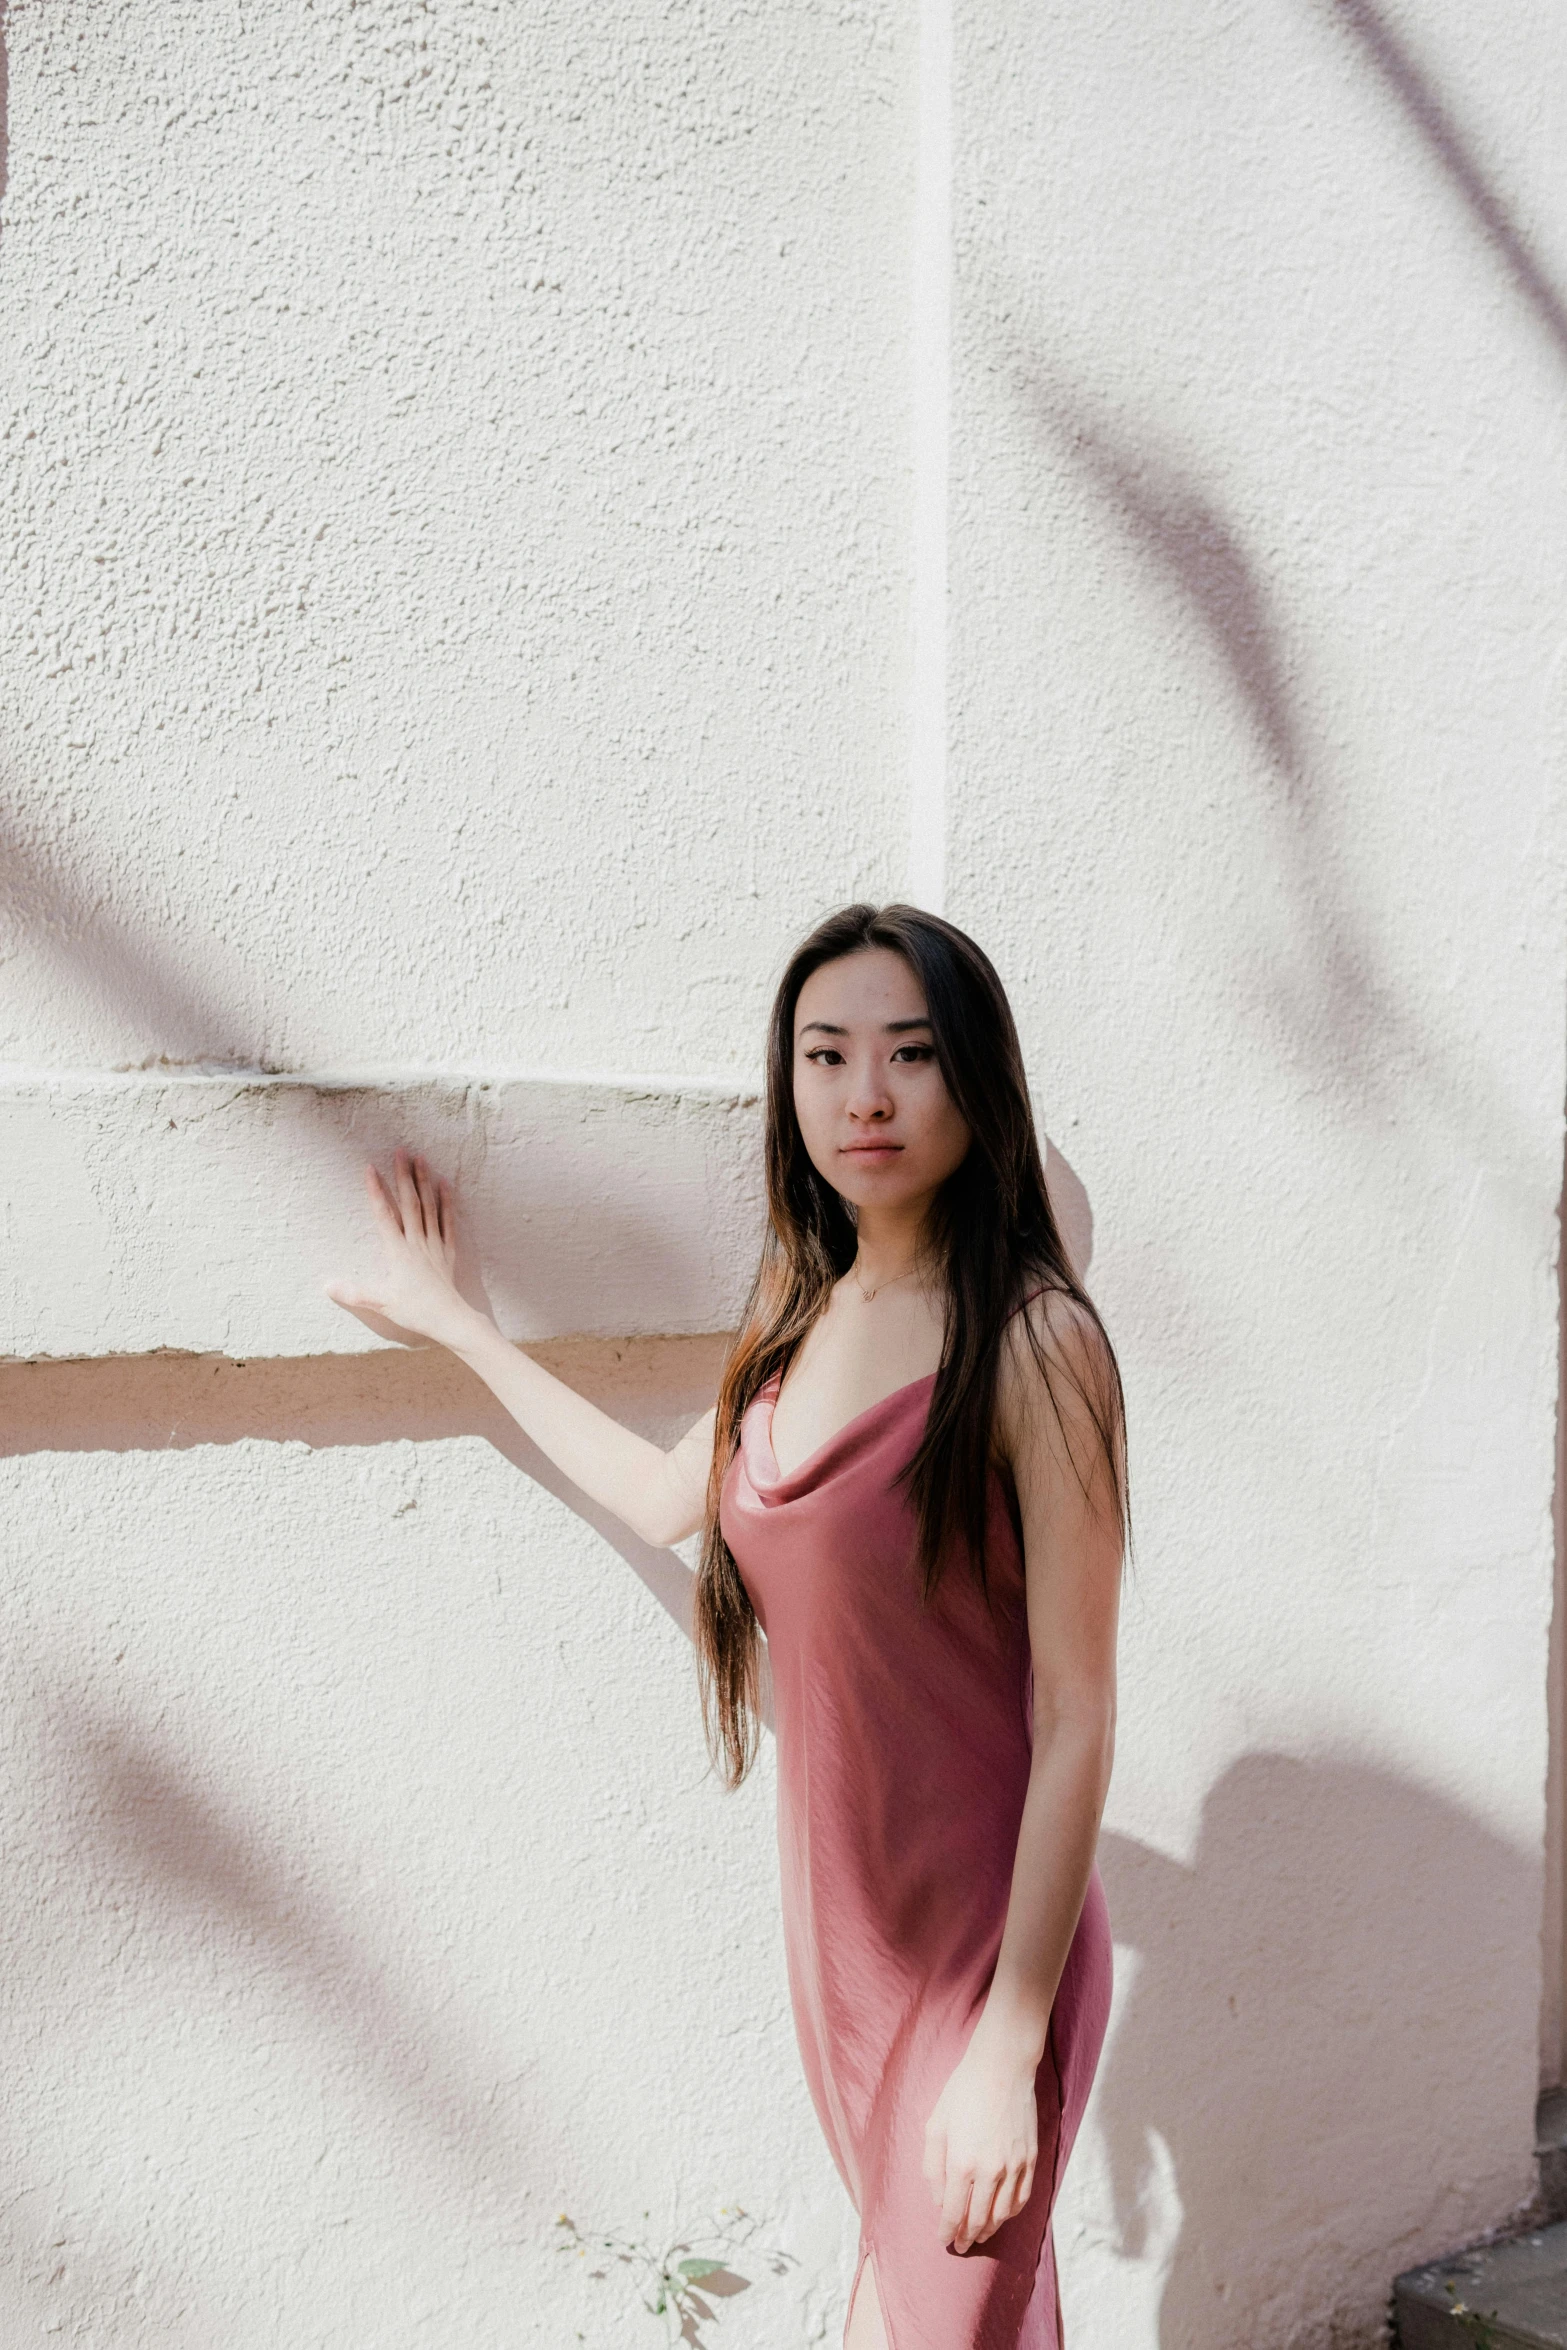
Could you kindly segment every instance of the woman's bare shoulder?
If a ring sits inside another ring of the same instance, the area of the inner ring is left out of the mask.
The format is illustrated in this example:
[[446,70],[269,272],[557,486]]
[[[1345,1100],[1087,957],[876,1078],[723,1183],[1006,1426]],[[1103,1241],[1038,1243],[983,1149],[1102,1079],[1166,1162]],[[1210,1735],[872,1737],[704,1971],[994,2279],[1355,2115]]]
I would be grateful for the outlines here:
[[1113,1354],[1098,1315],[1085,1301],[1060,1288],[1045,1288],[1031,1298],[1012,1316],[1005,1330],[998,1371],[997,1417],[1004,1448],[1015,1460],[1018,1449],[1044,1433],[1066,1432],[1069,1444],[1079,1432],[1101,1440],[1107,1424],[1119,1416],[1119,1384]]
[[1074,1373],[1097,1375],[1109,1367],[1112,1353],[1099,1316],[1086,1301],[1054,1286],[1037,1290],[1013,1315],[1007,1324],[1002,1353],[1002,1365],[1016,1377],[1040,1376],[1040,1355],[1052,1366]]

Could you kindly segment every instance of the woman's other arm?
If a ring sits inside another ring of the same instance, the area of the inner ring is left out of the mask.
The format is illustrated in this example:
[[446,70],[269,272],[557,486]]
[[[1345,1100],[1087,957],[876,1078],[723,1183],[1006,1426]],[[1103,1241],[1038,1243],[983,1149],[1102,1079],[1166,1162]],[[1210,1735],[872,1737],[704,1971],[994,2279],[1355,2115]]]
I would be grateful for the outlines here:
[[1086,1893],[1113,1759],[1116,1649],[1123,1542],[1113,1480],[1089,1398],[1108,1416],[1113,1385],[1098,1329],[1071,1299],[1047,1295],[1032,1310],[1051,1363],[1050,1386],[1020,1331],[1004,1357],[997,1416],[1016,1481],[1022,1526],[1034,1699],[1033,1753],[1001,1945],[992,1985],[968,2048],[939,2101],[927,2137],[926,2175],[942,2206],[942,2228],[961,2251],[986,2238],[1029,2201],[1038,2153],[1035,2075],[1044,2053],[1053,2003]]
[[578,1487],[650,1544],[667,1547],[699,1529],[704,1520],[715,1418],[709,1411],[669,1453],[631,1432],[505,1340],[491,1317],[468,1303],[455,1287],[456,1221],[451,1184],[435,1177],[422,1157],[399,1149],[390,1187],[373,1166],[366,1169],[366,1181],[383,1248],[383,1272],[375,1285],[329,1282],[327,1294],[350,1311],[369,1311],[445,1347],[474,1370],[527,1435]]

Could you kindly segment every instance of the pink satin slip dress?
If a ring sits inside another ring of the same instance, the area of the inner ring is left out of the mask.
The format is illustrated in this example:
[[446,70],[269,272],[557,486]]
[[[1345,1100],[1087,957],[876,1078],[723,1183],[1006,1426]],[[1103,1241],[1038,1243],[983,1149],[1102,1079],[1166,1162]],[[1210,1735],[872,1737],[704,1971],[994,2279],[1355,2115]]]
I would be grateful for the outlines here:
[[1040,2157],[1030,2202],[988,2241],[961,2255],[942,2242],[939,2212],[922,2172],[925,2124],[979,2017],[999,1950],[1032,1751],[1031,1678],[1019,1520],[1009,1478],[993,1473],[988,1540],[989,1607],[966,1561],[950,1562],[930,1603],[922,1598],[912,1513],[892,1480],[918,1447],[935,1375],[913,1381],[856,1417],[785,1477],[770,1446],[776,1377],[751,1402],[722,1488],[720,1523],[766,1636],[774,1691],[783,1919],[793,2011],[810,2094],[861,2225],[855,2283],[871,2257],[890,2350],[1062,2350],[1050,2214],[1095,2072],[1110,2005],[1111,1944],[1102,1888],[1094,1872],[1059,1987],[1037,2081]]

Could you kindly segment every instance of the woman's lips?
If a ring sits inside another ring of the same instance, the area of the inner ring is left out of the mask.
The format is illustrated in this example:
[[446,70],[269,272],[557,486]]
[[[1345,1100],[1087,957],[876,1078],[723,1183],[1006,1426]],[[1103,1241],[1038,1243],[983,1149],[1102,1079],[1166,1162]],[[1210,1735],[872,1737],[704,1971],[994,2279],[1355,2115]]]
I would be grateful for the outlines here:
[[843,1154],[869,1159],[889,1158],[900,1153],[903,1146],[891,1143],[843,1146]]

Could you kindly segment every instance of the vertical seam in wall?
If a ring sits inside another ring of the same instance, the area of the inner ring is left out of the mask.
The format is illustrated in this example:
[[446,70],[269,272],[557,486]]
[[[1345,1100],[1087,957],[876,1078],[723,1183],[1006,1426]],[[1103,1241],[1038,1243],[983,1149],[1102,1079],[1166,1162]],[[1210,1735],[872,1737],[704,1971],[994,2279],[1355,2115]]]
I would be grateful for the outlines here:
[[1567,1628],[1567,1386],[1567,1123],[1564,1119],[1563,1189],[1558,1207],[1556,1235],[1558,1326],[1556,1449],[1552,1515],[1554,1538],[1553,1603],[1547,1653],[1548,1755],[1546,1791],[1545,1910],[1542,1937],[1542,1982],[1540,2087],[1551,2088],[1567,2082],[1567,1865],[1563,1855],[1567,1834]]
[[911,355],[912,547],[908,896],[935,913],[944,910],[948,712],[948,514],[951,382],[952,246],[952,0],[920,0],[916,183],[912,243]]

